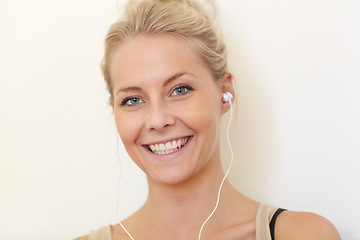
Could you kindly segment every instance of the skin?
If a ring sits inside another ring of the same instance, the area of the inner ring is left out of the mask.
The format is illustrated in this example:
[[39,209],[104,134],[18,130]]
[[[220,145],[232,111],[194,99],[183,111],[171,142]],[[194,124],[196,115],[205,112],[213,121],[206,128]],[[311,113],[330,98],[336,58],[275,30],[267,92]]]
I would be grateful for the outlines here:
[[[177,36],[169,34],[160,34],[152,35],[140,34],[117,49],[112,60],[110,70],[114,92],[110,102],[114,109],[115,120],[119,134],[128,153],[135,163],[146,173],[149,187],[148,197],[144,205],[130,217],[123,221],[124,226],[136,240],[141,239],[171,239],[182,240],[197,239],[200,227],[215,206],[216,198],[219,185],[224,175],[221,165],[219,135],[221,116],[230,109],[229,104],[222,101],[222,94],[229,91],[235,97],[231,74],[225,73],[221,79],[214,80],[210,71],[190,44]],[[201,239],[228,239],[255,240],[255,219],[258,203],[237,192],[229,183],[225,180],[218,209],[205,226]],[[333,240],[340,238],[335,228],[325,219],[315,214],[286,211],[279,216],[276,226],[276,240],[320,239]],[[149,144],[160,143],[179,138],[188,138],[189,140],[185,147],[175,153],[162,155],[152,153],[148,148]],[[130,239],[118,224],[112,227],[113,240]],[[86,235],[78,240],[87,239]]]

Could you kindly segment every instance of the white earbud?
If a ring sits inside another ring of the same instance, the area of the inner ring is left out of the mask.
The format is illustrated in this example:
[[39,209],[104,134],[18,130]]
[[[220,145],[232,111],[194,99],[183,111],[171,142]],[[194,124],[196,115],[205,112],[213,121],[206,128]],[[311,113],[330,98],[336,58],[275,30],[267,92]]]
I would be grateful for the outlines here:
[[229,92],[227,92],[223,94],[223,101],[226,102],[230,102],[231,103],[233,98],[232,94]]

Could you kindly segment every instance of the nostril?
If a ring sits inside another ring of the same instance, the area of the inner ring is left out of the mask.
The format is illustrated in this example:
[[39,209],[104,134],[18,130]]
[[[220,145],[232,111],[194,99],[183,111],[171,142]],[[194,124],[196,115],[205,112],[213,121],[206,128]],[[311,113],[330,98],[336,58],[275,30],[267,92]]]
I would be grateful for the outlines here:
[[175,120],[175,116],[163,109],[161,110],[152,110],[149,114],[146,120],[146,128],[149,130],[162,130],[169,127],[174,125],[176,121]]

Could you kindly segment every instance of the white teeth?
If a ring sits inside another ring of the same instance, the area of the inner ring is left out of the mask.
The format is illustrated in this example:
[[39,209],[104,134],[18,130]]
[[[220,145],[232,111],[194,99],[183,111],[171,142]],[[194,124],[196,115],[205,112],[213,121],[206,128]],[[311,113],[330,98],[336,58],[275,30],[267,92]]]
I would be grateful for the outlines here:
[[180,138],[177,142],[177,147],[180,148],[181,146],[181,140]]
[[156,149],[154,145],[149,145],[149,148],[152,149],[150,150],[154,152]]
[[149,148],[153,153],[161,155],[166,154],[172,153],[177,151],[183,147],[184,146],[185,146],[189,139],[190,138],[182,138],[184,139],[180,139],[167,142],[164,144],[165,143],[153,144],[149,145]]

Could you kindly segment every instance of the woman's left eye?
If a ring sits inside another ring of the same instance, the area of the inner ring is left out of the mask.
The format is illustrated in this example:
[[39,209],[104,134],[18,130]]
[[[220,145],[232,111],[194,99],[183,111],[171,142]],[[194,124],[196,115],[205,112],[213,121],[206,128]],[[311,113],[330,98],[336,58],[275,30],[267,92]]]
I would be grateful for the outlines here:
[[173,91],[171,95],[175,96],[178,95],[183,95],[187,93],[189,91],[194,89],[190,86],[186,85],[182,85],[177,87],[176,87]]

